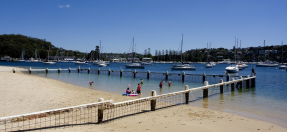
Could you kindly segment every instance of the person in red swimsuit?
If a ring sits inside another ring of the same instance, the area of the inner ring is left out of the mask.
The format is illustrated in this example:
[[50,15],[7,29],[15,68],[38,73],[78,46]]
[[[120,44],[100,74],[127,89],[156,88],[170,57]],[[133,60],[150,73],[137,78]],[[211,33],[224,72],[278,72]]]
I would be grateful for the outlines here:
[[140,94],[141,92],[141,87],[139,83],[137,89],[137,94]]

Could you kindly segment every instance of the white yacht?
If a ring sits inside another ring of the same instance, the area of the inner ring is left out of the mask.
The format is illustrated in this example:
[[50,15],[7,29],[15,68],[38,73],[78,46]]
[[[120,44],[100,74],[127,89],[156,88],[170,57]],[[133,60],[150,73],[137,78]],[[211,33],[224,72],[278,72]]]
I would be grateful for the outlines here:
[[227,73],[238,73],[239,71],[238,65],[234,64],[231,65],[227,67],[226,68]]
[[132,51],[133,57],[133,61],[131,63],[127,64],[125,64],[125,67],[128,68],[139,68],[144,69],[145,67],[145,65],[143,65],[140,63],[135,63],[134,60],[134,52],[133,54],[134,50],[134,37],[133,40]]
[[41,63],[46,64],[56,64],[56,62],[49,61],[49,57],[50,47],[49,48],[47,61]]

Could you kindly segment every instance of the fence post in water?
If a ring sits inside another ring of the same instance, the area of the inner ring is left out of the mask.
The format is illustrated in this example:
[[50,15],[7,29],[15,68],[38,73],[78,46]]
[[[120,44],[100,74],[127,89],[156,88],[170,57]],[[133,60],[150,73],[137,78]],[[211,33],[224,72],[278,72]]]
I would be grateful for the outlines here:
[[[243,80],[240,82],[240,88],[244,87],[242,86],[243,84]],[[244,77],[240,76],[240,79],[244,79],[242,78]]]
[[205,81],[206,74],[204,73],[203,73],[203,84]]
[[[208,97],[208,88],[204,89],[203,90],[203,98]],[[208,86],[208,84],[209,86],[208,81],[204,81],[204,86]]]
[[[234,91],[234,84],[236,83],[231,83],[231,91]],[[234,81],[234,78],[232,78],[231,81]]]
[[[255,87],[255,78],[252,78],[251,81],[251,87]],[[252,74],[252,77],[254,77],[254,74]]]
[[46,68],[46,75],[48,72],[48,68]]
[[13,69],[13,73],[15,73],[16,69],[14,67]]
[[226,82],[230,81],[229,80],[229,76],[230,77],[229,73],[227,73],[226,78]]
[[166,80],[168,80],[168,71],[166,71]]
[[149,79],[150,71],[148,69],[147,74],[147,79]]
[[136,70],[134,70],[134,79],[136,76]]
[[69,67],[68,71],[69,69],[69,74],[71,72],[71,68]]
[[120,77],[122,77],[122,74],[123,70],[121,68],[120,70]]
[[186,81],[184,80],[185,78],[185,72],[183,70],[182,75],[182,82]]
[[[154,100],[151,100],[151,111],[155,111],[156,105],[156,99],[152,99]],[[156,96],[157,95],[155,90],[152,90],[151,95],[152,96]]]
[[60,67],[58,70],[58,73],[60,73],[61,69]]
[[[103,112],[105,107],[104,104],[100,104],[98,107],[98,123],[102,123],[103,119]],[[104,99],[103,98],[99,98],[99,101],[97,102],[104,102]]]
[[[223,93],[223,85],[220,85],[220,93]],[[220,83],[223,83],[223,79],[220,79]]]
[[[189,92],[185,93],[185,104],[188,104],[189,102]],[[185,85],[185,90],[189,90],[189,86],[187,85]]]
[[78,66],[78,74],[80,71],[80,66]]
[[110,75],[110,67],[108,70],[108,75]]
[[31,66],[29,69],[29,74],[31,74]]
[[100,67],[98,70],[98,74],[100,74]]
[[88,68],[88,75],[90,72],[90,68]]
[[248,89],[249,87],[249,77],[251,76],[247,75],[246,86]]

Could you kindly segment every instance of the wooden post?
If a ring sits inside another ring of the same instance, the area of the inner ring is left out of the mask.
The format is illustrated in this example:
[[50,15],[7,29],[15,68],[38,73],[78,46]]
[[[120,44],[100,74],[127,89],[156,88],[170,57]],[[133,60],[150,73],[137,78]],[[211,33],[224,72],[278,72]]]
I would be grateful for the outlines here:
[[[189,102],[189,92],[185,93],[185,104],[188,104]],[[189,86],[187,85],[185,85],[185,90],[189,90]]]
[[90,72],[90,68],[88,68],[88,75]]
[[250,87],[249,82],[249,77],[251,76],[247,75],[246,86],[248,89]]
[[14,67],[13,69],[13,73],[15,73],[16,69]]
[[204,73],[203,73],[203,84],[205,81],[206,74]]
[[78,66],[78,74],[80,71],[80,66]]
[[[103,113],[105,108],[104,104],[102,104],[98,106],[98,123],[102,123],[103,119]],[[100,98],[98,102],[104,102],[104,99],[102,98]]]
[[182,75],[182,82],[186,81],[184,80],[185,78],[185,72],[183,70]]
[[[231,91],[234,91],[234,84],[236,83],[231,83]],[[231,81],[234,81],[234,78],[232,78]]]
[[168,71],[166,71],[166,80],[168,80]]
[[69,74],[71,72],[71,68],[69,67],[68,71],[69,69]]
[[121,68],[120,70],[120,77],[122,77],[122,74],[123,70]]
[[[209,97],[208,96],[208,88],[204,89],[203,90],[203,98]],[[209,86],[208,81],[204,81],[204,86],[208,86],[208,84]]]
[[[255,87],[255,78],[252,78],[251,81],[251,87]],[[252,74],[252,77],[254,77],[254,74]]]
[[229,73],[227,73],[226,78],[226,82],[230,81],[229,80],[229,76],[230,77]]
[[[244,87],[243,86],[243,81],[241,81],[240,84],[240,88]],[[241,79],[243,79],[241,75],[240,78]]]
[[136,70],[134,70],[134,79],[136,76]]
[[109,76],[110,74],[110,69],[109,67],[108,74]]
[[98,70],[98,74],[100,74],[100,67]]
[[149,79],[150,71],[148,69],[147,74],[147,79]]
[[[155,111],[156,107],[156,99],[152,99],[154,100],[151,100],[151,111]],[[151,96],[156,96],[157,95],[155,90],[152,90],[151,92]]]
[[60,73],[61,69],[60,67],[58,70],[58,73]]
[[[220,85],[220,93],[223,93],[223,85]],[[220,79],[220,83],[223,83],[223,79]]]
[[29,69],[29,74],[31,74],[31,66]]
[[48,68],[46,68],[46,75],[48,72]]

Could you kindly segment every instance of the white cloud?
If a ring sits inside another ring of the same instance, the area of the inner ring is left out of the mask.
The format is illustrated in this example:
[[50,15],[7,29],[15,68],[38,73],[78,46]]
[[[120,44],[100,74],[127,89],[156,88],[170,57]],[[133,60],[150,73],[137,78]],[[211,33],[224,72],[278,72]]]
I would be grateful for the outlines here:
[[61,5],[57,7],[61,8],[69,8],[71,6],[69,5]]

